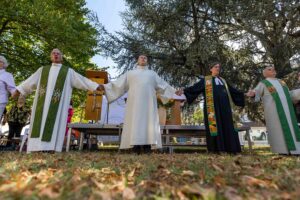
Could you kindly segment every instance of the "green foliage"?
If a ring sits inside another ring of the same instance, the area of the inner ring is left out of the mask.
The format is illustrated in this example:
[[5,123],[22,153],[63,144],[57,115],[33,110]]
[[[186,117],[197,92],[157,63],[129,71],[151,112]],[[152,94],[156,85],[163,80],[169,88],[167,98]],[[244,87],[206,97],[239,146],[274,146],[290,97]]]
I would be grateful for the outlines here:
[[96,54],[99,50],[97,46],[98,42],[98,34],[97,29],[93,27],[90,20],[93,14],[86,8],[84,0],[68,0],[64,1],[54,0],[47,0],[43,1],[35,0],[3,0],[0,4],[1,8],[0,17],[0,43],[1,41],[0,52],[10,61],[9,71],[13,72],[18,82],[25,79],[40,67],[40,66],[50,64],[50,53],[53,48],[60,48],[64,54],[65,63],[82,72],[86,68],[95,66],[89,62],[90,58]]
[[193,119],[198,123],[200,123],[198,124],[204,123],[204,113],[202,108],[198,107],[195,111],[193,115]]
[[[0,53],[6,57],[10,64],[7,70],[13,73],[17,84],[26,79],[40,67],[44,65],[50,65],[50,53],[53,48],[60,48],[64,55],[64,64],[68,65],[83,75],[86,69],[91,68],[95,69],[97,67],[90,62],[91,57],[99,52],[99,31],[96,27],[97,19],[95,15],[86,8],[85,0],[66,0],[62,1],[58,0],[2,0],[0,4],[1,9],[0,14]],[[75,95],[76,100],[80,97]]]

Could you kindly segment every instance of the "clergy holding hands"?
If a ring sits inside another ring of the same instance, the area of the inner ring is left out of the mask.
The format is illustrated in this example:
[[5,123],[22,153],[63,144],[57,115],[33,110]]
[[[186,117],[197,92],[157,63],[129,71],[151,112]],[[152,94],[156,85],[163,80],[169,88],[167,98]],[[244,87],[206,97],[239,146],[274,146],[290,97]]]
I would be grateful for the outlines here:
[[65,129],[67,122],[68,110],[71,98],[72,90],[74,88],[93,91],[101,89],[98,84],[84,77],[76,72],[72,69],[62,64],[63,56],[59,49],[53,49],[51,53],[51,57],[52,65],[40,67],[36,72],[18,86],[16,91],[14,94],[15,97],[21,94],[25,96],[36,90],[35,95],[30,123],[29,137],[28,140],[27,152],[38,151],[54,151],[61,152],[62,150],[65,134]]
[[250,90],[246,96],[253,97],[255,102],[262,100],[263,102],[266,125],[268,133],[268,139],[273,153],[286,154],[291,154],[300,155],[300,131],[298,126],[296,117],[292,103],[292,101],[296,101],[300,100],[300,89],[290,91],[285,82],[281,80],[276,78],[276,71],[273,65],[267,65],[263,71],[264,80],[260,81],[254,90]]
[[179,90],[175,93],[178,95],[184,94],[189,104],[193,102],[201,93],[204,97],[204,113],[206,132],[206,136],[207,148],[209,152],[217,153],[222,152],[233,153],[237,153],[241,152],[240,143],[238,133],[235,128],[233,119],[232,114],[232,109],[234,104],[241,107],[244,107],[244,93],[239,91],[232,87],[220,76],[221,66],[220,62],[216,61],[209,64],[211,75],[200,78],[199,82],[198,82],[192,86],[188,87],[183,90]]
[[15,92],[16,88],[15,84],[14,79],[11,73],[7,72],[6,69],[8,67],[8,63],[5,57],[4,56],[0,56],[0,121],[1,119],[7,103],[8,101],[8,95],[9,93],[13,95]]
[[133,148],[133,152],[139,153],[143,152],[148,153],[153,149],[162,147],[157,104],[157,93],[165,104],[175,94],[175,90],[167,83],[162,79],[153,71],[148,68],[148,59],[146,55],[141,54],[138,58],[136,68],[127,72],[121,76],[116,81],[101,85],[101,89],[104,90],[109,103],[117,99],[125,93],[128,92],[127,104],[125,112],[125,116],[120,148],[121,149],[128,149]]

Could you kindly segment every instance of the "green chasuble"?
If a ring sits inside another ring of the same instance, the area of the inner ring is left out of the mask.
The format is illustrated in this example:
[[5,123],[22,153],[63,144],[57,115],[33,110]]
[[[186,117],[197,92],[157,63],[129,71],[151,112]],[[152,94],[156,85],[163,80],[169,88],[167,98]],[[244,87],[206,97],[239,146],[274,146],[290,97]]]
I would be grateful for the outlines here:
[[[273,98],[275,102],[278,115],[284,136],[284,137],[287,147],[289,151],[296,150],[295,144],[293,139],[292,134],[290,127],[288,123],[287,117],[278,93],[276,89],[272,84],[271,82],[267,80],[262,80],[264,81],[261,81],[267,88]],[[295,113],[293,107],[292,102],[288,88],[284,82],[280,81],[281,84],[283,88],[285,96],[287,101],[290,114],[290,116],[292,123],[292,127],[294,131],[296,138],[297,141],[300,141],[300,131],[297,122]]]
[[42,73],[41,73],[39,89],[38,88],[37,94],[38,96],[37,103],[33,125],[31,136],[31,138],[39,138],[41,133],[42,133],[42,141],[49,142],[51,141],[52,135],[53,130],[59,105],[61,96],[65,83],[66,78],[68,71],[69,68],[65,66],[62,66],[60,70],[56,81],[54,90],[52,95],[49,109],[45,123],[44,130],[41,130],[41,125],[43,113],[46,94],[48,81],[49,72],[51,67],[50,66],[46,66],[42,68]]

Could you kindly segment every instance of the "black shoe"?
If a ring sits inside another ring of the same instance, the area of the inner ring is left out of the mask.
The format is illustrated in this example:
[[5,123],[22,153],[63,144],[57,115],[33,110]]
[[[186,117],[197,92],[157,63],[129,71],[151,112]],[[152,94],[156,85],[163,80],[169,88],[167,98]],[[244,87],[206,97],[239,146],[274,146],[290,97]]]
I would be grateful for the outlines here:
[[133,152],[139,155],[140,154],[141,154],[142,145],[134,145],[132,151],[133,149]]
[[146,154],[150,154],[151,152],[151,145],[143,145],[143,152]]

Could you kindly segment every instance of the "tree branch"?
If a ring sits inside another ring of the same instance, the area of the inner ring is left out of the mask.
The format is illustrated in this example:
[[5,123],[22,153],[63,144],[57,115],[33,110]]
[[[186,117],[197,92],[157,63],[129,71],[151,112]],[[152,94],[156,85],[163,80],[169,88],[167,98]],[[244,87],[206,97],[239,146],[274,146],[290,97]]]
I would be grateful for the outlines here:
[[7,21],[3,21],[5,22],[3,23],[1,28],[0,31],[0,36],[5,30],[5,29],[9,22],[9,20],[5,20]]

